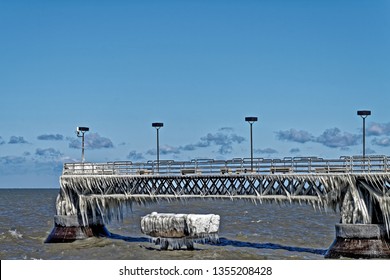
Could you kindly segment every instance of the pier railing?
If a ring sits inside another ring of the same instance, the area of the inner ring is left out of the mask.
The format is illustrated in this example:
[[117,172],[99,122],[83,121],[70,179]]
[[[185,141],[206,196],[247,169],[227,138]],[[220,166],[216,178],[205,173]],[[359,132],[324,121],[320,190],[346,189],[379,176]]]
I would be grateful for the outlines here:
[[132,175],[136,176],[169,175],[179,176],[204,175],[265,174],[296,173],[306,174],[311,173],[381,173],[390,171],[390,157],[386,156],[343,156],[337,159],[325,159],[317,157],[288,157],[281,159],[253,158],[253,170],[250,158],[236,158],[229,160],[199,159],[188,161],[176,161],[172,160],[148,161],[143,163],[128,161],[119,161],[103,163],[64,163],[63,175]]

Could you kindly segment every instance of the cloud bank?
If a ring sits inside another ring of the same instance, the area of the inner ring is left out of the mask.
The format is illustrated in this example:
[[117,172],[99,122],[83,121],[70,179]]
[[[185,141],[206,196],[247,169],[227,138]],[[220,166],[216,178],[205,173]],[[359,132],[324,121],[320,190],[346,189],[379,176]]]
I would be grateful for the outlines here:
[[60,141],[64,140],[64,136],[59,134],[42,134],[44,135],[40,135],[36,138],[39,140],[58,141]]
[[304,143],[315,140],[314,139],[314,138],[309,132],[301,130],[291,129],[290,130],[277,132],[276,131],[277,139],[281,140],[290,141],[301,143]]
[[53,148],[47,148],[43,149],[41,148],[37,148],[35,154],[36,155],[42,158],[57,158],[62,156],[63,155],[60,151]]
[[367,137],[368,136],[381,136],[385,135],[390,136],[390,123],[379,123],[373,122],[369,124],[366,130]]
[[126,158],[129,160],[134,161],[141,161],[145,160],[145,159],[142,153],[138,152],[134,150],[132,151],[130,151]]
[[[225,127],[220,129],[215,133],[209,133],[202,137],[195,143],[187,144],[183,146],[175,147],[167,145],[160,147],[160,153],[164,155],[175,154],[179,154],[186,151],[194,151],[198,149],[206,148],[211,147],[217,147],[217,154],[224,155],[229,154],[233,152],[233,145],[242,143],[245,139],[245,138],[234,133],[233,128]],[[151,149],[146,152],[146,154],[151,155],[157,155],[156,149]]]
[[345,132],[343,134],[339,128],[332,128],[324,131],[320,136],[315,139],[315,141],[324,145],[331,148],[343,148],[351,146],[357,145],[361,139],[361,136]]
[[[91,149],[89,150],[100,149],[113,148],[114,146],[111,140],[108,138],[100,136],[98,133],[90,133],[85,135],[85,149]],[[80,139],[78,139],[70,138],[69,148],[77,149],[81,149],[82,144]]]
[[375,138],[370,142],[374,145],[375,145],[383,147],[389,147],[390,145],[390,137],[383,137],[381,138]]
[[30,143],[23,138],[25,137],[19,136],[11,136],[9,141],[8,144],[27,144]]
[[17,156],[4,156],[0,157],[0,162],[5,165],[17,165],[22,164],[26,162],[26,158],[25,157]]
[[[338,128],[330,128],[325,130],[322,134],[316,137],[306,131],[294,129],[276,132],[276,136],[278,140],[295,142],[303,144],[308,142],[319,143],[327,147],[334,148],[339,148],[343,150],[348,150],[352,146],[359,145],[362,141],[362,134],[354,134],[347,132],[343,132]],[[381,123],[371,122],[366,129],[366,137],[377,136],[370,141],[372,145],[383,147],[390,147],[390,123]],[[294,154],[300,150],[292,149],[289,151]],[[376,153],[371,148],[371,153]]]
[[[360,135],[352,134],[347,132],[343,132],[338,128],[331,128],[325,130],[322,134],[316,137],[307,131],[301,130],[292,129],[284,131],[280,131],[276,132],[276,136],[278,140],[288,141],[295,142],[303,144],[308,142],[319,143],[325,146],[332,148],[344,148],[359,144],[361,137]],[[296,152],[296,150],[293,151]]]

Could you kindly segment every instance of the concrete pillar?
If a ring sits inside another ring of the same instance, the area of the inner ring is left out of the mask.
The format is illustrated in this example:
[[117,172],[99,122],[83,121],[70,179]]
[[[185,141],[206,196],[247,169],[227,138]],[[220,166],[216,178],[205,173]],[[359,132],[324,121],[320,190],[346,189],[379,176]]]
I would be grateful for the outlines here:
[[334,242],[327,251],[325,258],[337,259],[341,257],[359,259],[390,258],[390,239],[385,227],[383,224],[336,224],[336,238]]
[[74,215],[73,216],[56,215],[54,218],[54,227],[52,231],[45,241],[45,243],[65,243],[72,242],[76,240],[80,240],[95,236],[97,237],[106,236],[110,236],[109,232],[102,221],[90,223],[86,226],[84,226],[81,220],[78,216]]

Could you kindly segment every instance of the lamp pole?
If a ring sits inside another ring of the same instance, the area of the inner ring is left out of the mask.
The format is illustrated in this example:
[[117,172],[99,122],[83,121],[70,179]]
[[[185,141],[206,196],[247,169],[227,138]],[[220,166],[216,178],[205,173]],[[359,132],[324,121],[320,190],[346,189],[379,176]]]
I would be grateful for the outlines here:
[[90,130],[89,129],[88,127],[78,127],[77,126],[76,131],[77,136],[82,138],[82,153],[81,162],[83,163],[85,162],[84,149],[85,137],[84,137],[86,132]]
[[[362,117],[363,121],[363,164],[363,170],[365,170],[365,150],[366,152],[365,145],[365,119],[369,116],[371,115],[371,111],[367,110],[359,110],[358,112],[357,110],[357,115]],[[365,199],[369,216],[369,221],[371,224],[372,220],[373,206],[372,196],[367,194]]]
[[157,132],[157,171],[159,174],[159,129],[165,124],[161,123],[152,123],[152,127],[155,127]]
[[257,121],[259,119],[256,117],[246,117],[245,120],[246,121],[250,124],[250,141],[251,149],[250,147],[251,151],[251,172],[253,172],[253,136],[252,129],[253,123]]
[[363,120],[363,161],[365,158],[365,150],[366,152],[365,145],[365,120],[367,117],[367,116],[371,115],[371,111],[367,110],[359,110],[358,112],[357,110],[357,115],[361,116]]

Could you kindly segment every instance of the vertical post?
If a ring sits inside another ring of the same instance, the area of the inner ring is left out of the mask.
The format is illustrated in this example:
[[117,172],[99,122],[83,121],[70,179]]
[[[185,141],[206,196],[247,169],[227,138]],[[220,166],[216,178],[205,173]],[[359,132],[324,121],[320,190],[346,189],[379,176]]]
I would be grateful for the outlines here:
[[155,127],[157,132],[157,173],[159,173],[159,129],[165,124],[161,123],[152,123],[152,127]]
[[250,134],[251,150],[251,172],[253,172],[253,134],[252,129],[253,123],[250,123]]
[[[363,156],[362,160],[363,166],[363,170],[365,173],[366,169],[366,158],[365,160],[366,155],[365,134],[366,134],[365,121],[368,116],[371,115],[371,111],[367,110],[359,110],[358,112],[357,110],[357,115],[361,116],[363,120],[363,147],[362,156]],[[373,208],[373,204],[372,197],[370,194],[366,194],[365,197],[366,204],[369,216],[370,222],[372,221]],[[370,163],[369,161],[368,164]]]
[[159,129],[157,129],[157,171],[159,174]]
[[85,137],[85,133],[83,131],[82,136],[82,161],[84,164],[85,160],[84,150],[84,146],[85,140],[84,142]]
[[246,121],[250,124],[250,140],[251,148],[250,146],[251,152],[251,172],[253,172],[253,136],[252,127],[253,123],[257,121],[259,119],[256,117],[246,117],[245,120]]
[[77,126],[76,131],[77,136],[82,138],[82,151],[81,162],[84,163],[85,161],[84,151],[85,143],[85,133],[90,130],[89,129],[88,127],[78,127]]
[[363,160],[365,160],[365,154],[366,150],[365,145],[366,147],[365,142],[365,122],[366,118],[364,116],[363,121]]
[[361,116],[363,120],[363,149],[362,153],[363,159],[363,166],[365,170],[365,154],[366,150],[365,143],[365,120],[367,117],[367,116],[371,115],[371,111],[367,110],[359,110],[358,112],[357,110],[357,115]]

